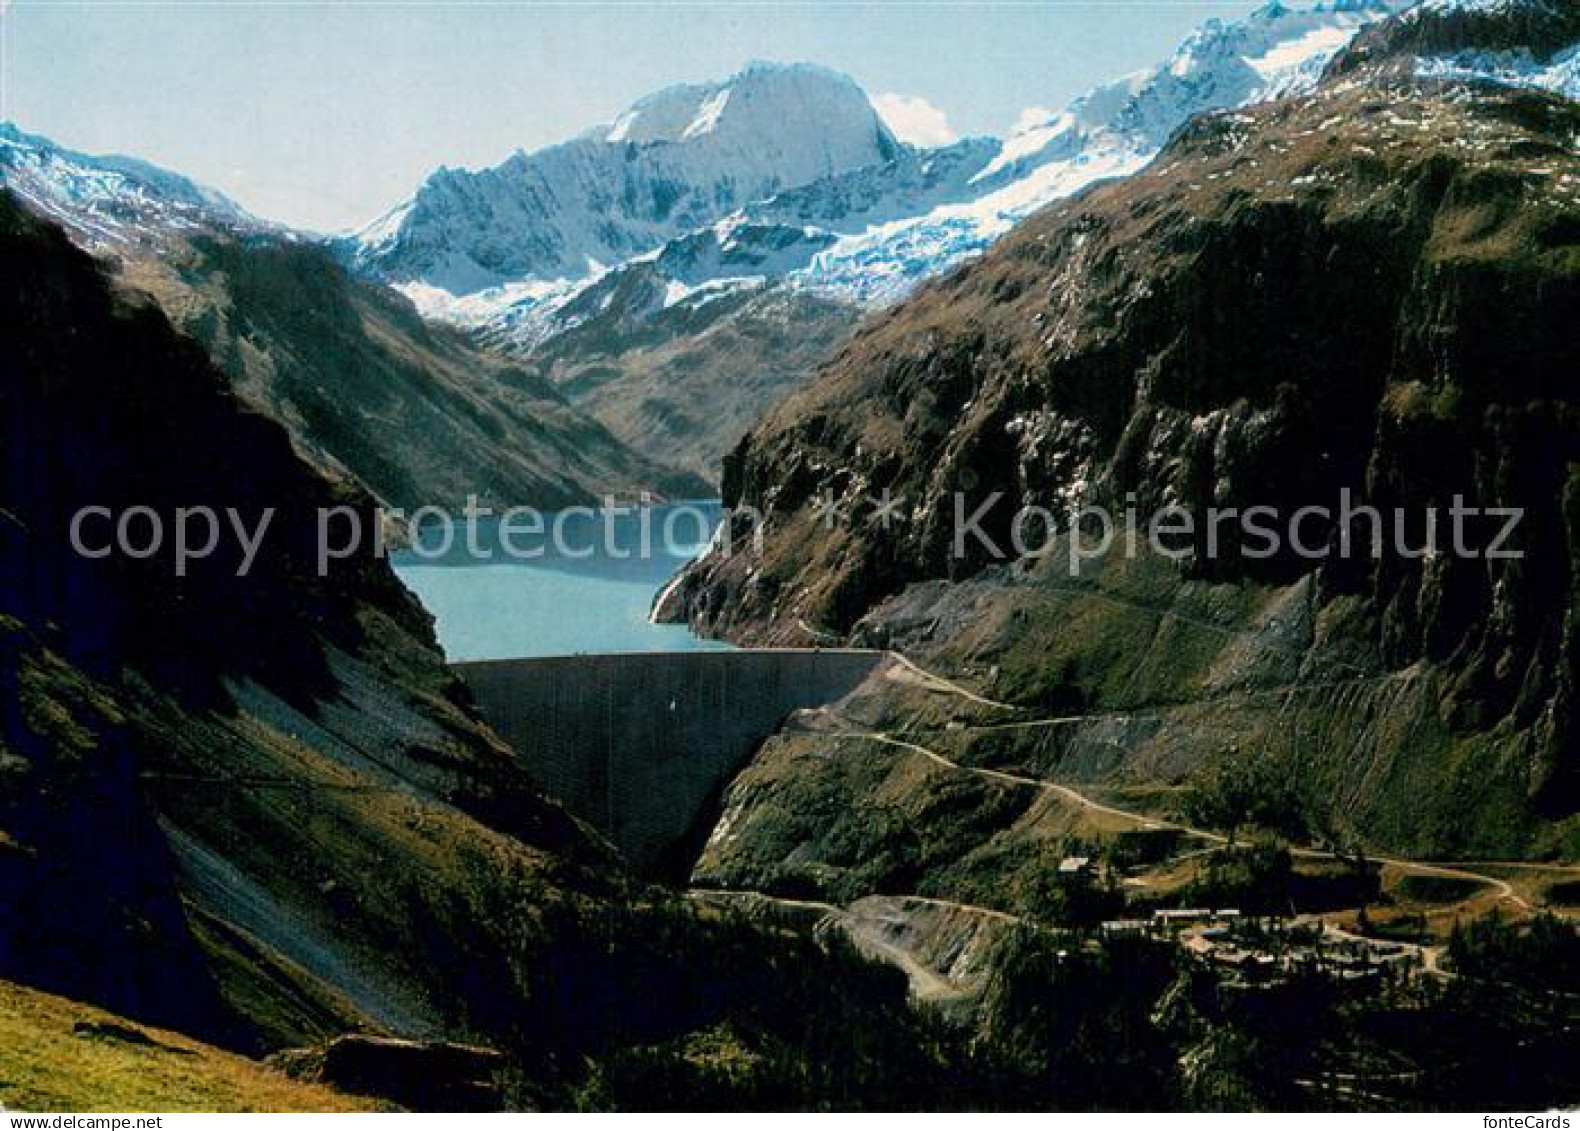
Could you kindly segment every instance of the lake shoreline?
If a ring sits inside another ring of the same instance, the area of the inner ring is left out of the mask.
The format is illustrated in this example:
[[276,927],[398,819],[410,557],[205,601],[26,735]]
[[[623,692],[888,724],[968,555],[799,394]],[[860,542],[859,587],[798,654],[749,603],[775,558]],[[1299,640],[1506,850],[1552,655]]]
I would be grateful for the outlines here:
[[656,619],[664,598],[677,587],[687,566],[708,549],[723,514],[719,500],[706,500],[609,511],[581,508],[544,514],[534,530],[501,530],[498,519],[465,525],[463,538],[450,529],[436,540],[391,554],[391,564],[400,579],[434,617],[438,639],[450,663],[576,655],[730,650],[729,643],[698,637],[686,626]]

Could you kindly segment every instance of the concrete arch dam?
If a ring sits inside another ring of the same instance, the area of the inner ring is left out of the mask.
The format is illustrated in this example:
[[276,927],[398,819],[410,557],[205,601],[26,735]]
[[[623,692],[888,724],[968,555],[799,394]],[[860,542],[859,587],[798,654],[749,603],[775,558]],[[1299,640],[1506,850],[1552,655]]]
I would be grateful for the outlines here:
[[700,847],[699,823],[710,811],[727,783],[794,710],[822,706],[846,696],[887,658],[884,652],[859,650],[750,649],[708,652],[608,654],[458,663],[453,667],[468,686],[483,717],[519,751],[541,786],[573,813],[601,831],[640,869],[664,872],[681,864],[681,850]]

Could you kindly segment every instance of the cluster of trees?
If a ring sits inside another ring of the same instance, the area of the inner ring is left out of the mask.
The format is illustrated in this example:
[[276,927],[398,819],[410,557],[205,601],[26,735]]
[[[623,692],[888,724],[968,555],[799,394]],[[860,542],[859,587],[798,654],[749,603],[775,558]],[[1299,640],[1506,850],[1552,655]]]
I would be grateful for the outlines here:
[[1467,924],[1456,923],[1450,936],[1447,957],[1452,968],[1462,976],[1541,990],[1552,990],[1567,994],[1580,994],[1580,926],[1547,913],[1524,924],[1508,922],[1495,912]]
[[1248,826],[1279,833],[1291,839],[1306,840],[1310,832],[1306,809],[1290,771],[1276,760],[1253,751],[1230,748],[1223,752],[1210,769],[1199,775],[1185,799],[1186,819],[1195,825],[1224,830],[1233,845],[1240,829]]
[[1234,907],[1253,915],[1282,915],[1291,913],[1294,884],[1294,871],[1290,853],[1282,846],[1265,841],[1211,852],[1205,859],[1197,876],[1185,889],[1182,898],[1189,906]]

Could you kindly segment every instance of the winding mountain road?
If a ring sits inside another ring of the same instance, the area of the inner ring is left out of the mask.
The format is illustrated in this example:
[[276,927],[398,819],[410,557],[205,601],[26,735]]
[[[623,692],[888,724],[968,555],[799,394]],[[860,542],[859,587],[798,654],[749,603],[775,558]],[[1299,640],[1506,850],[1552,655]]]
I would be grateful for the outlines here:
[[[1144,830],[1170,829],[1217,845],[1229,843],[1224,834],[1099,802],[1072,787],[1006,771],[963,765],[932,748],[889,732],[853,729],[829,732],[830,737],[873,741],[912,752],[946,768],[975,775],[1002,784],[1031,788],[1059,797],[1086,810],[1131,823]],[[1370,861],[1412,875],[1467,881],[1488,888],[1496,902],[1507,902],[1527,912],[1534,908],[1508,881],[1473,868],[1509,868],[1580,876],[1580,866],[1491,861],[1463,862],[1433,862],[1383,855],[1367,855]],[[1016,706],[988,698],[928,670],[899,653],[889,653],[915,683],[943,693],[952,694],[974,704],[1016,711]],[[976,728],[966,724],[965,729],[1001,729],[1074,723],[1090,716],[1062,716],[1051,718],[982,724]],[[1334,860],[1334,852],[1309,847],[1289,846],[1290,855],[1303,859]]]
[[[1100,802],[1070,786],[1004,770],[964,765],[933,748],[893,732],[858,729],[834,707],[810,712],[846,728],[833,730],[810,729],[808,733],[835,740],[872,742],[919,756],[954,773],[972,774],[996,784],[1035,790],[1086,810],[1146,830],[1171,830],[1217,847],[1230,842],[1225,834]],[[905,973],[915,995],[923,1000],[946,1001],[970,993],[970,987],[951,980],[875,930],[854,910],[827,902],[774,896],[750,890],[695,888],[686,893],[693,898],[750,898],[794,910],[814,912],[837,924],[872,957],[887,961]],[[1490,861],[1433,862],[1372,855],[1369,860],[1407,874],[1465,881],[1487,889],[1495,903],[1510,903],[1524,911],[1533,911],[1532,904],[1505,879],[1473,869],[1502,868],[1580,875],[1580,866]],[[887,677],[997,710],[1019,710],[1013,705],[983,696],[891,652],[894,664]],[[1039,930],[1048,927],[1000,909],[917,895],[904,895],[893,899]],[[1443,978],[1454,976],[1441,967],[1442,946],[1406,942],[1395,944],[1416,956],[1424,973]],[[1316,915],[1305,915],[1295,921],[1314,924],[1332,939],[1369,944],[1375,942]],[[1080,721],[1081,715],[1058,718],[983,724],[966,729],[1001,729]],[[1335,860],[1332,851],[1290,845],[1289,854],[1300,859]]]
[[870,957],[883,961],[901,970],[907,976],[913,995],[919,999],[937,1003],[958,1000],[971,994],[976,987],[969,980],[957,981],[928,965],[903,946],[885,937],[882,922],[873,922],[869,913],[858,909],[861,903],[871,899],[890,900],[898,904],[916,904],[984,919],[992,922],[1044,931],[1048,927],[999,909],[918,895],[868,896],[848,908],[822,901],[775,896],[754,890],[694,887],[687,890],[687,897],[698,900],[723,899],[759,901],[794,911],[811,911],[823,916],[820,921],[837,925]]

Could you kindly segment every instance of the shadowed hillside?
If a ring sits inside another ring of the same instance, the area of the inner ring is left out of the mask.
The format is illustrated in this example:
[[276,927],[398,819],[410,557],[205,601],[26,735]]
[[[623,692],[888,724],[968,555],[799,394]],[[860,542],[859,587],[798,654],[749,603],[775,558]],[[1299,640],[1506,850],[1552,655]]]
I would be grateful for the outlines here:
[[717,485],[722,460],[761,414],[802,383],[859,320],[858,308],[836,300],[787,289],[757,286],[700,293],[676,304],[666,305],[666,280],[649,264],[625,267],[611,282],[594,284],[558,314],[575,325],[532,350],[519,350],[522,366],[559,389],[568,400],[649,459],[681,467]]
[[301,452],[320,467],[347,471],[382,501],[410,510],[427,504],[460,508],[470,494],[496,506],[530,505],[548,509],[613,497],[629,501],[644,492],[671,498],[703,497],[710,489],[705,478],[673,469],[661,451],[647,458],[630,449],[530,370],[473,345],[460,331],[424,322],[405,299],[387,287],[350,276],[326,249],[307,243],[215,234],[173,248],[158,258],[124,263],[126,281],[155,295],[178,325],[204,345],[244,398],[284,424]]
[[638,456],[540,380],[453,331],[425,324],[408,301],[389,287],[351,276],[317,240],[255,218],[214,190],[140,160],[75,152],[0,122],[0,182],[40,214],[63,225],[75,243],[112,263],[118,284],[154,296],[173,323],[203,344],[246,402],[282,422],[300,453],[324,472],[352,476],[384,503],[409,510],[426,504],[460,508],[471,493],[494,504],[551,507],[594,501],[608,494],[631,500],[643,492],[692,497],[705,488],[701,480]]
[[[0,341],[0,453],[0,906],[0,975],[249,1053],[321,1041],[350,1030],[473,1041],[506,1052],[505,1099],[513,1105],[648,1104],[704,1095],[797,1106],[899,1101],[907,1081],[934,1072],[935,1048],[904,1003],[903,979],[829,943],[771,936],[630,882],[608,848],[535,791],[511,751],[477,721],[433,644],[428,620],[380,560],[348,558],[321,579],[312,566],[316,507],[372,505],[366,494],[328,482],[295,457],[281,428],[240,406],[198,346],[174,334],[160,312],[116,298],[92,261],[8,198],[0,198]],[[177,579],[168,560],[82,559],[66,544],[68,518],[86,504],[278,508],[269,537],[245,580],[235,578],[236,553],[218,554]]]

